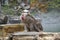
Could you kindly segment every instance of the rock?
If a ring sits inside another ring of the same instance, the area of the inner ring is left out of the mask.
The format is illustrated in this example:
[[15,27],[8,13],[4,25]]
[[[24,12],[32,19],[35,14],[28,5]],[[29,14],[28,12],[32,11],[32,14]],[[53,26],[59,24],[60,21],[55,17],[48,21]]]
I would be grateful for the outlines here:
[[51,33],[47,32],[47,33],[40,34],[40,37],[39,35],[38,40],[59,40],[60,38],[59,39],[60,35],[59,36],[60,33]]
[[60,40],[60,38],[56,38],[53,40]]
[[8,18],[6,15],[3,19],[0,19],[0,24],[7,24]]
[[[17,33],[14,33],[12,35],[8,36],[8,38],[13,40],[60,40],[60,33],[54,33],[52,32],[52,33],[49,33],[49,32],[19,32],[19,35],[18,32]],[[5,40],[7,40],[7,38],[6,37],[4,37]],[[10,37],[11,36],[11,38]],[[13,35],[14,34],[14,35]]]
[[[60,35],[59,35],[60,33],[58,33],[56,34],[56,33],[49,33],[49,32],[46,33],[46,32],[37,32],[37,35],[32,35],[32,34],[34,34],[35,32],[31,32],[31,33],[30,32],[25,32],[25,34],[23,33],[23,35],[20,35],[21,33],[19,35],[15,35],[13,36],[13,40],[60,40],[60,38],[59,37],[60,37]],[[31,35],[25,35],[25,34],[28,34],[28,33],[31,34]],[[56,35],[57,35],[57,38]],[[37,36],[38,35],[38,36]],[[59,37],[58,36],[59,36]]]

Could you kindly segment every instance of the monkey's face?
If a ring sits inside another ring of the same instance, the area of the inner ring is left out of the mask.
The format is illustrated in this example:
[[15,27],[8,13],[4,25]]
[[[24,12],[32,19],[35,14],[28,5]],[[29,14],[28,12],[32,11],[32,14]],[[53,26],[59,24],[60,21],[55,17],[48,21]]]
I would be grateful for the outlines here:
[[28,13],[22,13],[20,17],[22,21],[25,20]]

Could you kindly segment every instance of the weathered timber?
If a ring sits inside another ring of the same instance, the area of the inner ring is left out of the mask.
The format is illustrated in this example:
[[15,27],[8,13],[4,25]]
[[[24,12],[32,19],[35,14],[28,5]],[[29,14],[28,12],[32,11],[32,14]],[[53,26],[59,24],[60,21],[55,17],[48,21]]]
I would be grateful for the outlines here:
[[2,26],[1,32],[3,33],[3,36],[7,36],[11,33],[18,32],[23,32],[24,30],[24,24],[20,23],[22,24],[10,24],[0,25],[0,28]]

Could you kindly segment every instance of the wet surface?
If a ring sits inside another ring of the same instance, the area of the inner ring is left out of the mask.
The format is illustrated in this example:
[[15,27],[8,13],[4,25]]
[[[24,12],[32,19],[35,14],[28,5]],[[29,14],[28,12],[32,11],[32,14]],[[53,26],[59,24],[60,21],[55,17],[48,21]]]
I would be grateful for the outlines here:
[[60,32],[60,12],[56,11],[58,10],[54,10],[48,13],[42,14],[41,13],[42,24],[44,31],[49,32]]

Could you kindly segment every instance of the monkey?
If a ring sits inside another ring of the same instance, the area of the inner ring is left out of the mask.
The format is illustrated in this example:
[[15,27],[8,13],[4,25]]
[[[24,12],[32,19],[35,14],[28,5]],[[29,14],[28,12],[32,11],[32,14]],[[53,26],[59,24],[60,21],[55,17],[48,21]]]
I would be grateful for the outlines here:
[[25,25],[28,32],[33,31],[38,32],[43,31],[43,28],[41,23],[37,20],[29,13],[23,13],[21,17],[22,21]]

